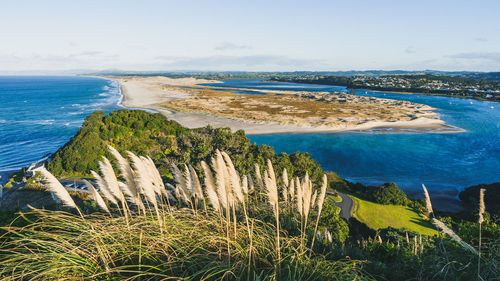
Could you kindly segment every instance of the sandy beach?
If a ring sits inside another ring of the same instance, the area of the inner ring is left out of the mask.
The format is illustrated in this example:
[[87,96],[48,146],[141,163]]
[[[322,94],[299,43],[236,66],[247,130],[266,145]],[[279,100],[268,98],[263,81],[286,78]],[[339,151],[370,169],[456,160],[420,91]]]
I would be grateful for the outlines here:
[[[122,104],[127,107],[153,110],[158,112],[188,128],[196,128],[208,125],[215,127],[228,127],[234,131],[242,129],[248,134],[266,134],[300,132],[304,133],[311,132],[334,132],[368,130],[384,128],[384,132],[410,132],[451,133],[464,131],[459,128],[445,124],[431,108],[427,106],[412,104],[401,105],[400,111],[409,111],[418,106],[417,114],[410,115],[415,117],[408,120],[388,120],[374,118],[364,119],[370,121],[362,122],[346,122],[345,118],[340,121],[330,117],[331,121],[327,123],[322,120],[315,122],[314,118],[305,118],[306,122],[299,120],[294,123],[288,124],[275,116],[265,116],[260,119],[251,120],[235,116],[226,116],[222,114],[193,110],[175,110],[164,104],[175,103],[189,103],[201,100],[190,91],[181,87],[192,87],[204,83],[217,83],[218,81],[189,78],[180,78],[176,79],[158,76],[150,77],[106,77],[117,81],[120,85],[123,96]],[[385,105],[388,100],[371,98],[369,102]],[[355,102],[362,104],[366,102],[357,96]],[[395,104],[390,104],[387,108],[394,108]],[[303,97],[304,93],[299,93],[298,97]],[[215,102],[221,101],[218,96]],[[354,119],[357,113],[352,113]]]

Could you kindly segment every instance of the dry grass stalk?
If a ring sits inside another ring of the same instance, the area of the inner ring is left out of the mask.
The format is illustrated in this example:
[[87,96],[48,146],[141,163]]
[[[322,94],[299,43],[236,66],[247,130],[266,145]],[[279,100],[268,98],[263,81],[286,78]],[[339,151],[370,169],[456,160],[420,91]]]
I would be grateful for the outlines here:
[[481,252],[482,236],[481,227],[482,229],[482,224],[484,221],[484,217],[483,217],[485,210],[484,195],[485,191],[486,190],[481,188],[480,190],[479,199],[479,216],[478,220],[479,226],[479,236],[478,255],[478,279],[482,280],[481,275],[480,277],[481,259]]
[[475,254],[478,254],[478,251],[473,247],[469,244],[465,242],[452,230],[439,220],[435,218],[433,218],[433,222],[436,226],[438,228],[445,234],[446,234],[451,237],[454,241],[458,242],[463,248]]
[[422,186],[424,193],[426,202],[426,206],[429,216],[432,214],[433,214],[433,210],[429,194],[427,190],[427,189],[423,183]]
[[483,217],[485,210],[484,197],[485,189],[481,188],[483,189],[480,189],[479,198],[479,216],[478,223],[481,224],[484,222],[484,217]]
[[289,182],[287,170],[285,167],[283,170],[282,177],[283,183],[285,187],[288,187],[289,186]]
[[[317,206],[318,212],[316,220],[314,232],[312,233],[316,233],[317,231],[318,226],[323,206],[326,195],[326,192],[328,187],[328,183],[326,174],[323,175],[321,190],[320,189],[320,194],[317,201]],[[315,240],[314,236],[311,245],[311,254],[314,244]]]

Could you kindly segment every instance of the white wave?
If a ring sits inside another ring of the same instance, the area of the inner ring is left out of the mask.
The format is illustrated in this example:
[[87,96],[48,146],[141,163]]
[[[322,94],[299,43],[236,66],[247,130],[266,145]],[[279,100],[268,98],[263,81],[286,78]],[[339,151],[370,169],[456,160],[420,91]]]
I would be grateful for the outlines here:
[[85,113],[82,111],[77,111],[73,112],[69,112],[68,115],[79,115]]

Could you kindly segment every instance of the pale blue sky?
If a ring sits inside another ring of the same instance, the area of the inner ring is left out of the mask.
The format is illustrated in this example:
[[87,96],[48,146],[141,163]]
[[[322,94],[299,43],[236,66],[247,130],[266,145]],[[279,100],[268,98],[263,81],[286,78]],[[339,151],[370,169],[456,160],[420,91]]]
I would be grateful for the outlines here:
[[2,1],[0,8],[0,72],[44,70],[93,69],[154,70],[236,70],[263,71],[399,69],[418,70],[428,69],[453,70],[500,71],[500,1],[362,1],[358,0],[348,1],[156,1],[149,0],[133,1],[90,0],[79,1],[16,1]]

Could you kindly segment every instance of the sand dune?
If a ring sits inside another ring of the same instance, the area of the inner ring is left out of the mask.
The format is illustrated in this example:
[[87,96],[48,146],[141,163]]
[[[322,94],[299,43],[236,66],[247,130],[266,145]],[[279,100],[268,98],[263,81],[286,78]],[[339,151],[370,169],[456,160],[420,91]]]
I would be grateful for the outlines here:
[[[242,129],[248,134],[261,134],[295,132],[338,132],[343,131],[366,130],[377,128],[390,128],[394,131],[457,132],[464,131],[459,128],[447,125],[438,116],[431,107],[414,103],[374,98],[362,97],[346,94],[296,92],[286,91],[279,91],[282,96],[276,97],[272,100],[272,96],[258,97],[237,95],[220,92],[202,95],[203,91],[192,89],[179,88],[178,86],[195,86],[202,83],[215,83],[219,81],[204,80],[192,78],[182,78],[176,79],[157,76],[152,77],[107,77],[119,82],[124,96],[123,105],[132,108],[142,108],[156,111],[188,128],[195,128],[210,125],[214,127],[229,127],[234,131]],[[250,110],[244,106],[237,108],[231,107],[235,100],[239,102],[251,103],[260,102],[264,110],[268,107],[278,109],[278,113],[274,114],[265,111]],[[318,106],[322,109],[331,107],[335,114],[327,114],[317,110],[309,115],[305,114],[300,106],[308,102],[314,102],[314,106]],[[280,104],[281,99],[290,101],[287,106]],[[265,91],[271,93],[277,91]]]

